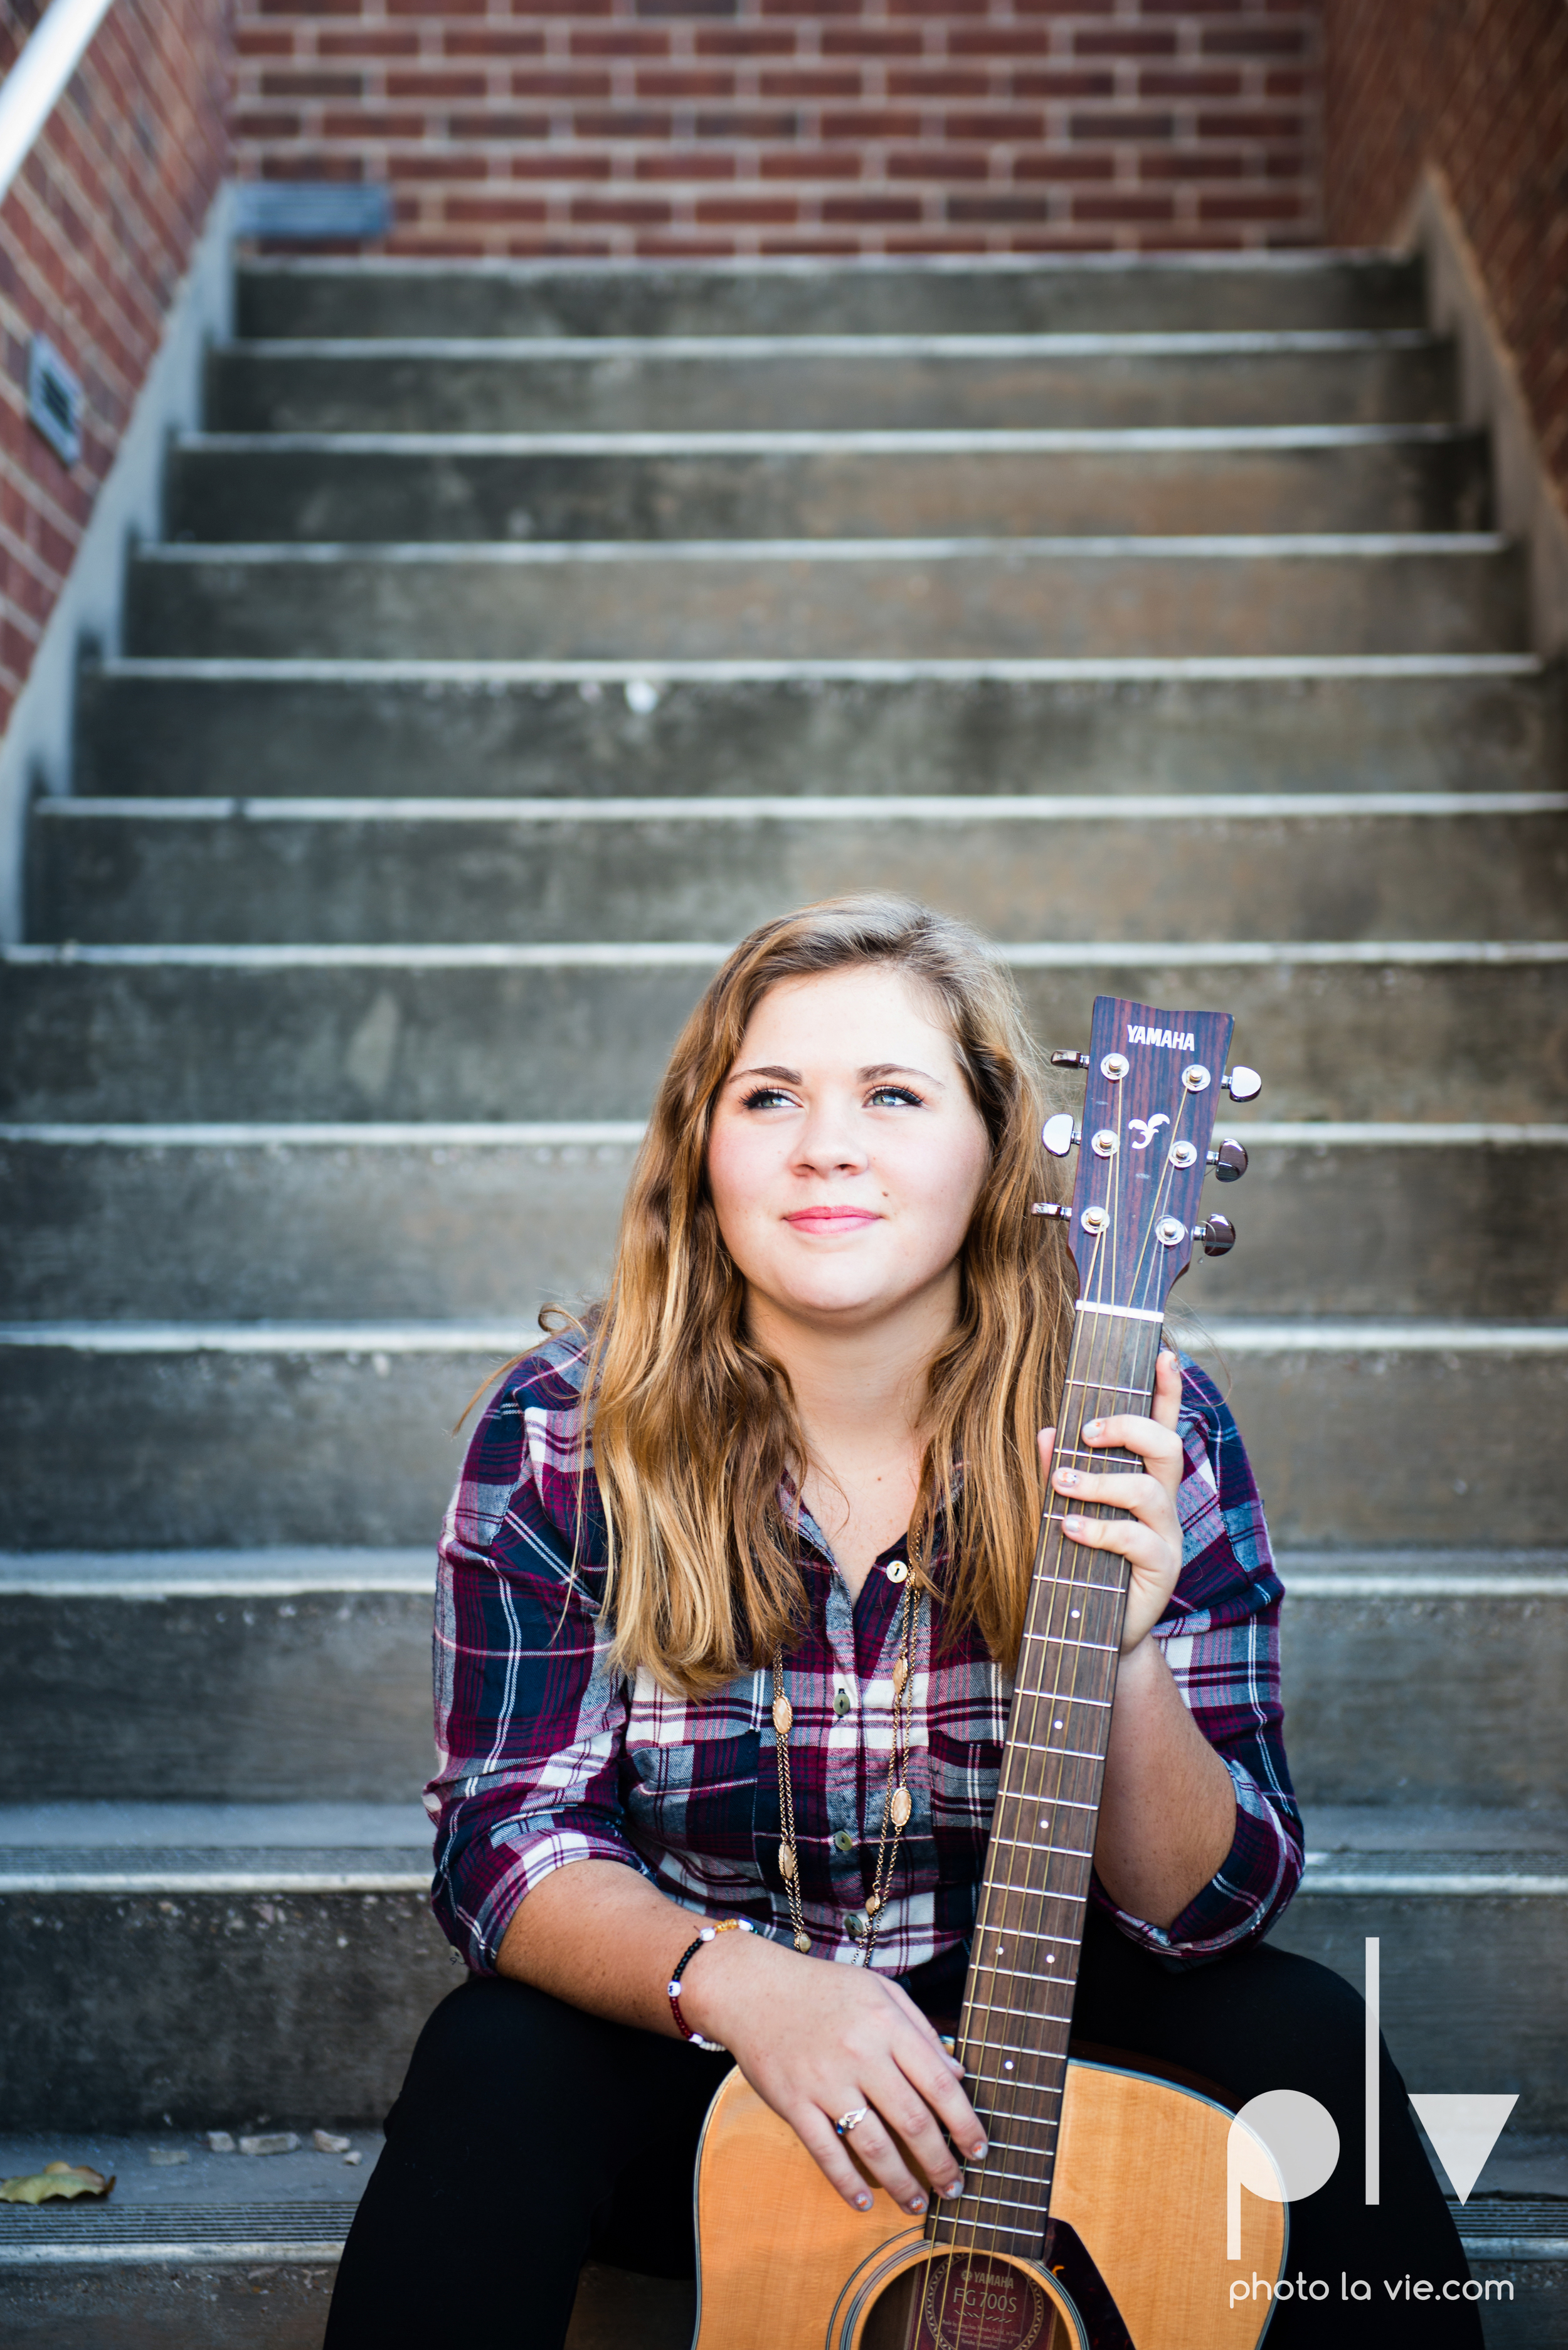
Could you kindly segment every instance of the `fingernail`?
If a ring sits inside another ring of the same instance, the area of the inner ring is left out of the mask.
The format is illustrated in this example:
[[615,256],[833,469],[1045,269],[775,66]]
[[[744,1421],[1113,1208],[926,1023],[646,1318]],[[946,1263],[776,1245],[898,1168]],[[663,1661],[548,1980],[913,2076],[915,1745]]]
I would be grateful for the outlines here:
[[1077,1472],[1070,1469],[1064,1468],[1057,1471],[1055,1481],[1059,1488],[1069,1489],[1075,1487],[1079,1481]]
[[950,2199],[959,2195],[962,2187],[961,2174],[940,2188],[940,2192],[946,2199]]
[[866,2211],[871,2210],[872,2199],[868,2193],[862,2191],[854,2197],[854,2206],[857,2210]]
[[970,2149],[972,2159],[982,2159],[988,2153],[988,2142],[982,2137],[974,2143]]
[[917,2195],[909,2199],[906,2207],[910,2213],[918,2215],[923,2213],[927,2208],[927,2199],[922,2195]]
[[1101,1423],[1097,1419],[1085,1424],[1082,1432],[1087,1438],[1092,1440],[1098,1437],[1101,1431]]
[[1086,1531],[1087,1522],[1082,1516],[1069,1515],[1064,1519],[1064,1529],[1069,1534],[1077,1535]]

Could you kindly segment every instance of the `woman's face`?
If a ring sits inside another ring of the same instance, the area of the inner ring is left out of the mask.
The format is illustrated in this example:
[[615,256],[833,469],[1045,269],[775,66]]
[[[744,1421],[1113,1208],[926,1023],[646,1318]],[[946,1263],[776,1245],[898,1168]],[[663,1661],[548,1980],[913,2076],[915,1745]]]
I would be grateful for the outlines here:
[[956,1299],[956,1263],[990,1162],[989,1140],[935,999],[893,967],[868,964],[777,985],[759,1003],[716,1104],[707,1159],[711,1191],[723,1240],[753,1294],[794,1319],[841,1330],[865,1328],[921,1300]]

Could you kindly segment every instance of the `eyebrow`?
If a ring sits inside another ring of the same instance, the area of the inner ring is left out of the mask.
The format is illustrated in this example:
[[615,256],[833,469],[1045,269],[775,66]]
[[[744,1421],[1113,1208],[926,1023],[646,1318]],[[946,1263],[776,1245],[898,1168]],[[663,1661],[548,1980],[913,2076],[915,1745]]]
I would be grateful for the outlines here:
[[[932,1074],[913,1065],[880,1064],[865,1066],[857,1073],[858,1081],[864,1083],[901,1076],[916,1076],[933,1086],[939,1086],[943,1082]],[[769,1078],[782,1083],[799,1085],[804,1081],[798,1070],[779,1065],[766,1065],[733,1071],[731,1083],[748,1078]]]

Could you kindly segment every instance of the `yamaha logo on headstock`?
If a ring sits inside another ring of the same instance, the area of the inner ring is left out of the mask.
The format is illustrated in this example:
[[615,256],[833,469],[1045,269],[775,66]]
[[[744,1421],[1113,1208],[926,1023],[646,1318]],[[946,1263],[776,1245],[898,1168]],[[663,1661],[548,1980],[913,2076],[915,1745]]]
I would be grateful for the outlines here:
[[1189,1263],[1194,1238],[1211,1254],[1224,1253],[1234,1242],[1234,1231],[1223,1216],[1198,1222],[1199,1192],[1211,1158],[1222,1180],[1231,1180],[1245,1169],[1246,1152],[1232,1140],[1210,1152],[1217,1095],[1224,1089],[1236,1100],[1253,1098],[1262,1085],[1254,1071],[1225,1068],[1234,1020],[1227,1014],[1169,1010],[1104,996],[1095,1002],[1090,1051],[1053,1056],[1088,1072],[1081,1128],[1064,1113],[1046,1122],[1044,1147],[1060,1156],[1077,1140],[1081,1146],[1068,1238],[1079,1271],[1084,1307],[1158,1320],[1170,1287]]

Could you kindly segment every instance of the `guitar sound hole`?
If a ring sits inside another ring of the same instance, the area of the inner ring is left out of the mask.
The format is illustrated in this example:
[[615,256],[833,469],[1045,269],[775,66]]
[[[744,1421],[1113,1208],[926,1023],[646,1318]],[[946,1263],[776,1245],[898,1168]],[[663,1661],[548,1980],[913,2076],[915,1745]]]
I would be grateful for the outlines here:
[[863,2350],[1068,2350],[1070,2336],[1043,2289],[1026,2272],[990,2254],[941,2254],[896,2279],[872,2309],[862,2339]]

